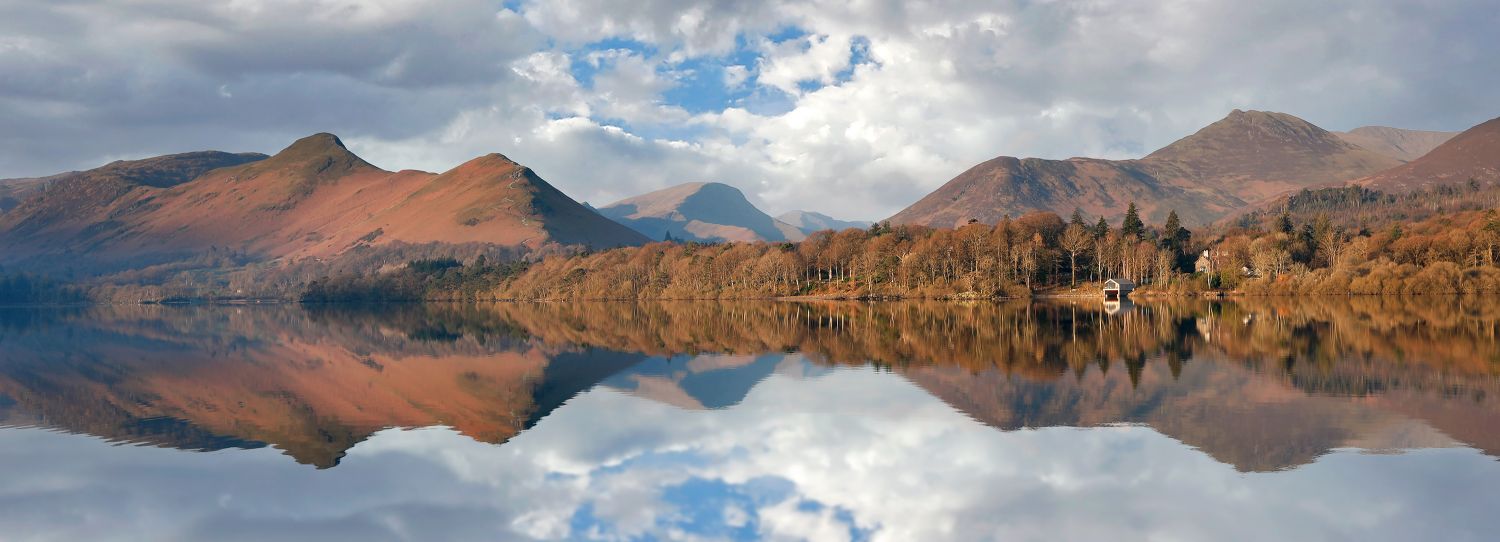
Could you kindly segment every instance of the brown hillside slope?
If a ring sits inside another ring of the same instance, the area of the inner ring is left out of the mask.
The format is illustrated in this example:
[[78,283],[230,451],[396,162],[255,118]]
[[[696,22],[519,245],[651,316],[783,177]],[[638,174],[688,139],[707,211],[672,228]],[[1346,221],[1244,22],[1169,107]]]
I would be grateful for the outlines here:
[[440,175],[417,171],[386,172],[358,158],[331,134],[319,134],[301,139],[274,156],[258,162],[214,170],[189,181],[166,188],[140,187],[90,198],[99,203],[86,209],[41,202],[34,209],[0,216],[0,244],[11,258],[42,257],[82,254],[105,261],[164,259],[217,247],[238,250],[261,259],[335,256],[355,247],[393,243],[479,242],[505,246],[538,246],[551,242],[603,248],[645,242],[645,238],[600,216],[568,198],[527,169],[497,154],[481,157]]
[[1247,202],[1255,202],[1292,190],[1355,178],[1399,165],[1399,161],[1350,144],[1333,134],[1297,117],[1283,113],[1236,110],[1226,117],[1145,157],[1142,161],[1154,167],[1157,175],[1168,178],[1181,174],[1186,182],[1194,182],[1232,194]]
[[974,219],[987,223],[996,223],[1005,215],[1016,217],[1036,211],[1050,211],[1063,215],[1079,209],[1092,216],[1118,217],[1133,200],[1148,220],[1160,223],[1173,208],[1189,223],[1204,223],[1244,204],[1227,193],[1196,190],[1162,181],[1138,161],[1116,161],[1080,158],[1065,160],[1023,159],[1000,157],[975,166],[889,219],[894,224],[917,224],[935,227],[953,227]]
[[1332,132],[1338,137],[1354,145],[1403,161],[1412,161],[1424,155],[1455,136],[1459,132],[1427,131],[1402,129],[1380,126],[1365,126],[1346,132]]
[[1188,224],[1204,224],[1269,197],[1294,189],[1351,179],[1397,165],[1399,161],[1349,144],[1335,135],[1294,116],[1278,113],[1236,110],[1226,117],[1139,160],[1120,161],[1079,158],[1064,160],[1022,159],[1002,157],[977,165],[891,218],[892,222],[944,227],[975,219],[992,224],[1004,215],[1017,216],[1036,211],[1050,211],[1065,215],[1075,209],[1117,221],[1130,201],[1136,202],[1148,221],[1160,222],[1174,208]]
[[251,163],[265,159],[266,155],[255,153],[234,154],[215,151],[205,151],[169,155],[130,161],[117,161],[92,170],[65,173],[36,179],[14,180],[5,184],[15,187],[21,196],[12,211],[0,218],[0,230],[11,236],[35,236],[50,239],[76,234],[86,226],[78,217],[99,215],[128,194],[142,194],[181,184],[214,169]]
[[1465,184],[1471,179],[1483,184],[1500,183],[1500,118],[1495,118],[1466,130],[1419,158],[1407,164],[1356,180],[1349,183],[1387,192],[1409,192],[1442,185],[1448,186]]

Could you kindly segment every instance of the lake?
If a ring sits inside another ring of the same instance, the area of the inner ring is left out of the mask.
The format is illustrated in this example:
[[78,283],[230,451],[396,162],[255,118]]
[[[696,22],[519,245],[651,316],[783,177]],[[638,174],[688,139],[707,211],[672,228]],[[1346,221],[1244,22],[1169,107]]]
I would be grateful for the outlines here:
[[0,540],[741,540],[745,539],[828,540],[1491,540],[1500,528],[1500,298],[1299,298],[1224,301],[941,303],[748,302],[340,306],[105,307],[0,309]]

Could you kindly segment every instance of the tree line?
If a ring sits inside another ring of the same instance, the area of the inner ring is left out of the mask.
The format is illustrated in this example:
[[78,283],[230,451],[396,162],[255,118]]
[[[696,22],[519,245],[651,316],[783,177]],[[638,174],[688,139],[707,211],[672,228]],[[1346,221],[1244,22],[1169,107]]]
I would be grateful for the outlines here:
[[1132,203],[1119,224],[1113,226],[1101,218],[1091,221],[1076,211],[1067,221],[1052,212],[1031,213],[992,225],[974,222],[953,229],[879,223],[867,229],[816,232],[800,243],[741,243],[711,244],[668,242],[542,259],[501,279],[487,298],[502,299],[722,299],[817,295],[872,298],[899,297],[956,298],[1023,297],[1042,289],[1070,289],[1111,277],[1122,277],[1141,283],[1166,283],[1186,279],[1191,267],[1192,232],[1182,226],[1174,211],[1162,226],[1145,225]]
[[[1230,292],[1253,294],[1428,294],[1500,292],[1500,217],[1493,208],[1475,209],[1471,200],[1440,212],[1442,198],[1483,197],[1483,190],[1461,186],[1393,197],[1359,188],[1302,193],[1278,213],[1251,214],[1255,220],[1213,227],[1198,236],[1183,226],[1174,210],[1161,225],[1145,225],[1132,202],[1116,225],[1075,212],[1066,220],[1051,212],[1033,213],[991,225],[974,222],[951,230],[882,223],[868,229],[818,232],[800,243],[745,243],[714,245],[667,243],[545,259],[501,281],[491,297],[499,299],[697,299],[799,296],[970,298],[1019,297],[1037,293],[1089,293],[1105,278],[1122,278],[1137,282],[1143,295]],[[1344,196],[1390,210],[1385,216],[1361,206],[1324,207]]]
[[71,285],[42,276],[36,276],[28,274],[0,274],[0,305],[70,304],[86,301],[87,297],[84,291]]

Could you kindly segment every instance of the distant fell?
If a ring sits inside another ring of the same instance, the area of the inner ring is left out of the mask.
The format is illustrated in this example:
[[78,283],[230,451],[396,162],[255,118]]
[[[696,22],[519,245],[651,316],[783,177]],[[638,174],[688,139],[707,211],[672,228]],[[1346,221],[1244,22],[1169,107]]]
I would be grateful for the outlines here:
[[1358,146],[1406,162],[1419,158],[1455,136],[1460,132],[1410,130],[1380,126],[1365,126],[1345,132],[1334,132],[1339,138]]
[[805,234],[796,227],[773,218],[751,204],[740,190],[722,183],[696,182],[678,185],[622,200],[598,209],[601,214],[654,240],[672,239],[703,242],[754,241],[799,241]]
[[830,230],[859,229],[867,228],[874,223],[867,221],[861,221],[839,220],[825,214],[809,211],[796,210],[784,213],[775,217],[779,221],[794,226],[805,234],[810,234],[817,231]]
[[1480,124],[1462,132],[1409,163],[1356,180],[1350,183],[1381,191],[1399,193],[1416,191],[1434,187],[1468,185],[1472,179],[1474,184],[1486,186],[1500,182],[1500,117]]

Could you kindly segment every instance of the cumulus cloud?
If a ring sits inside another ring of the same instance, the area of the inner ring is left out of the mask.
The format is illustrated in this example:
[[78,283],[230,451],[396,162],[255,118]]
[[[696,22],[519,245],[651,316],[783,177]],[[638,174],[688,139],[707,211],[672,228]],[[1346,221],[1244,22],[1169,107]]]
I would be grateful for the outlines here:
[[[1499,11],[1479,0],[1435,4],[1271,1],[1091,2],[840,2],[820,0],[749,2],[554,0],[498,6],[490,2],[356,2],[348,0],[247,0],[224,3],[171,2],[0,2],[0,176],[28,176],[96,165],[109,159],[206,148],[275,151],[296,137],[318,131],[337,131],[370,161],[388,168],[447,169],[478,153],[501,152],[531,166],[578,199],[602,202],[681,182],[715,180],[738,185],[770,212],[807,208],[849,218],[878,219],[889,215],[974,164],[997,155],[1133,157],[1143,155],[1239,108],[1286,111],[1333,130],[1371,124],[1456,131],[1493,117],[1500,77]],[[704,65],[721,66],[722,76],[699,82],[687,76]]]

